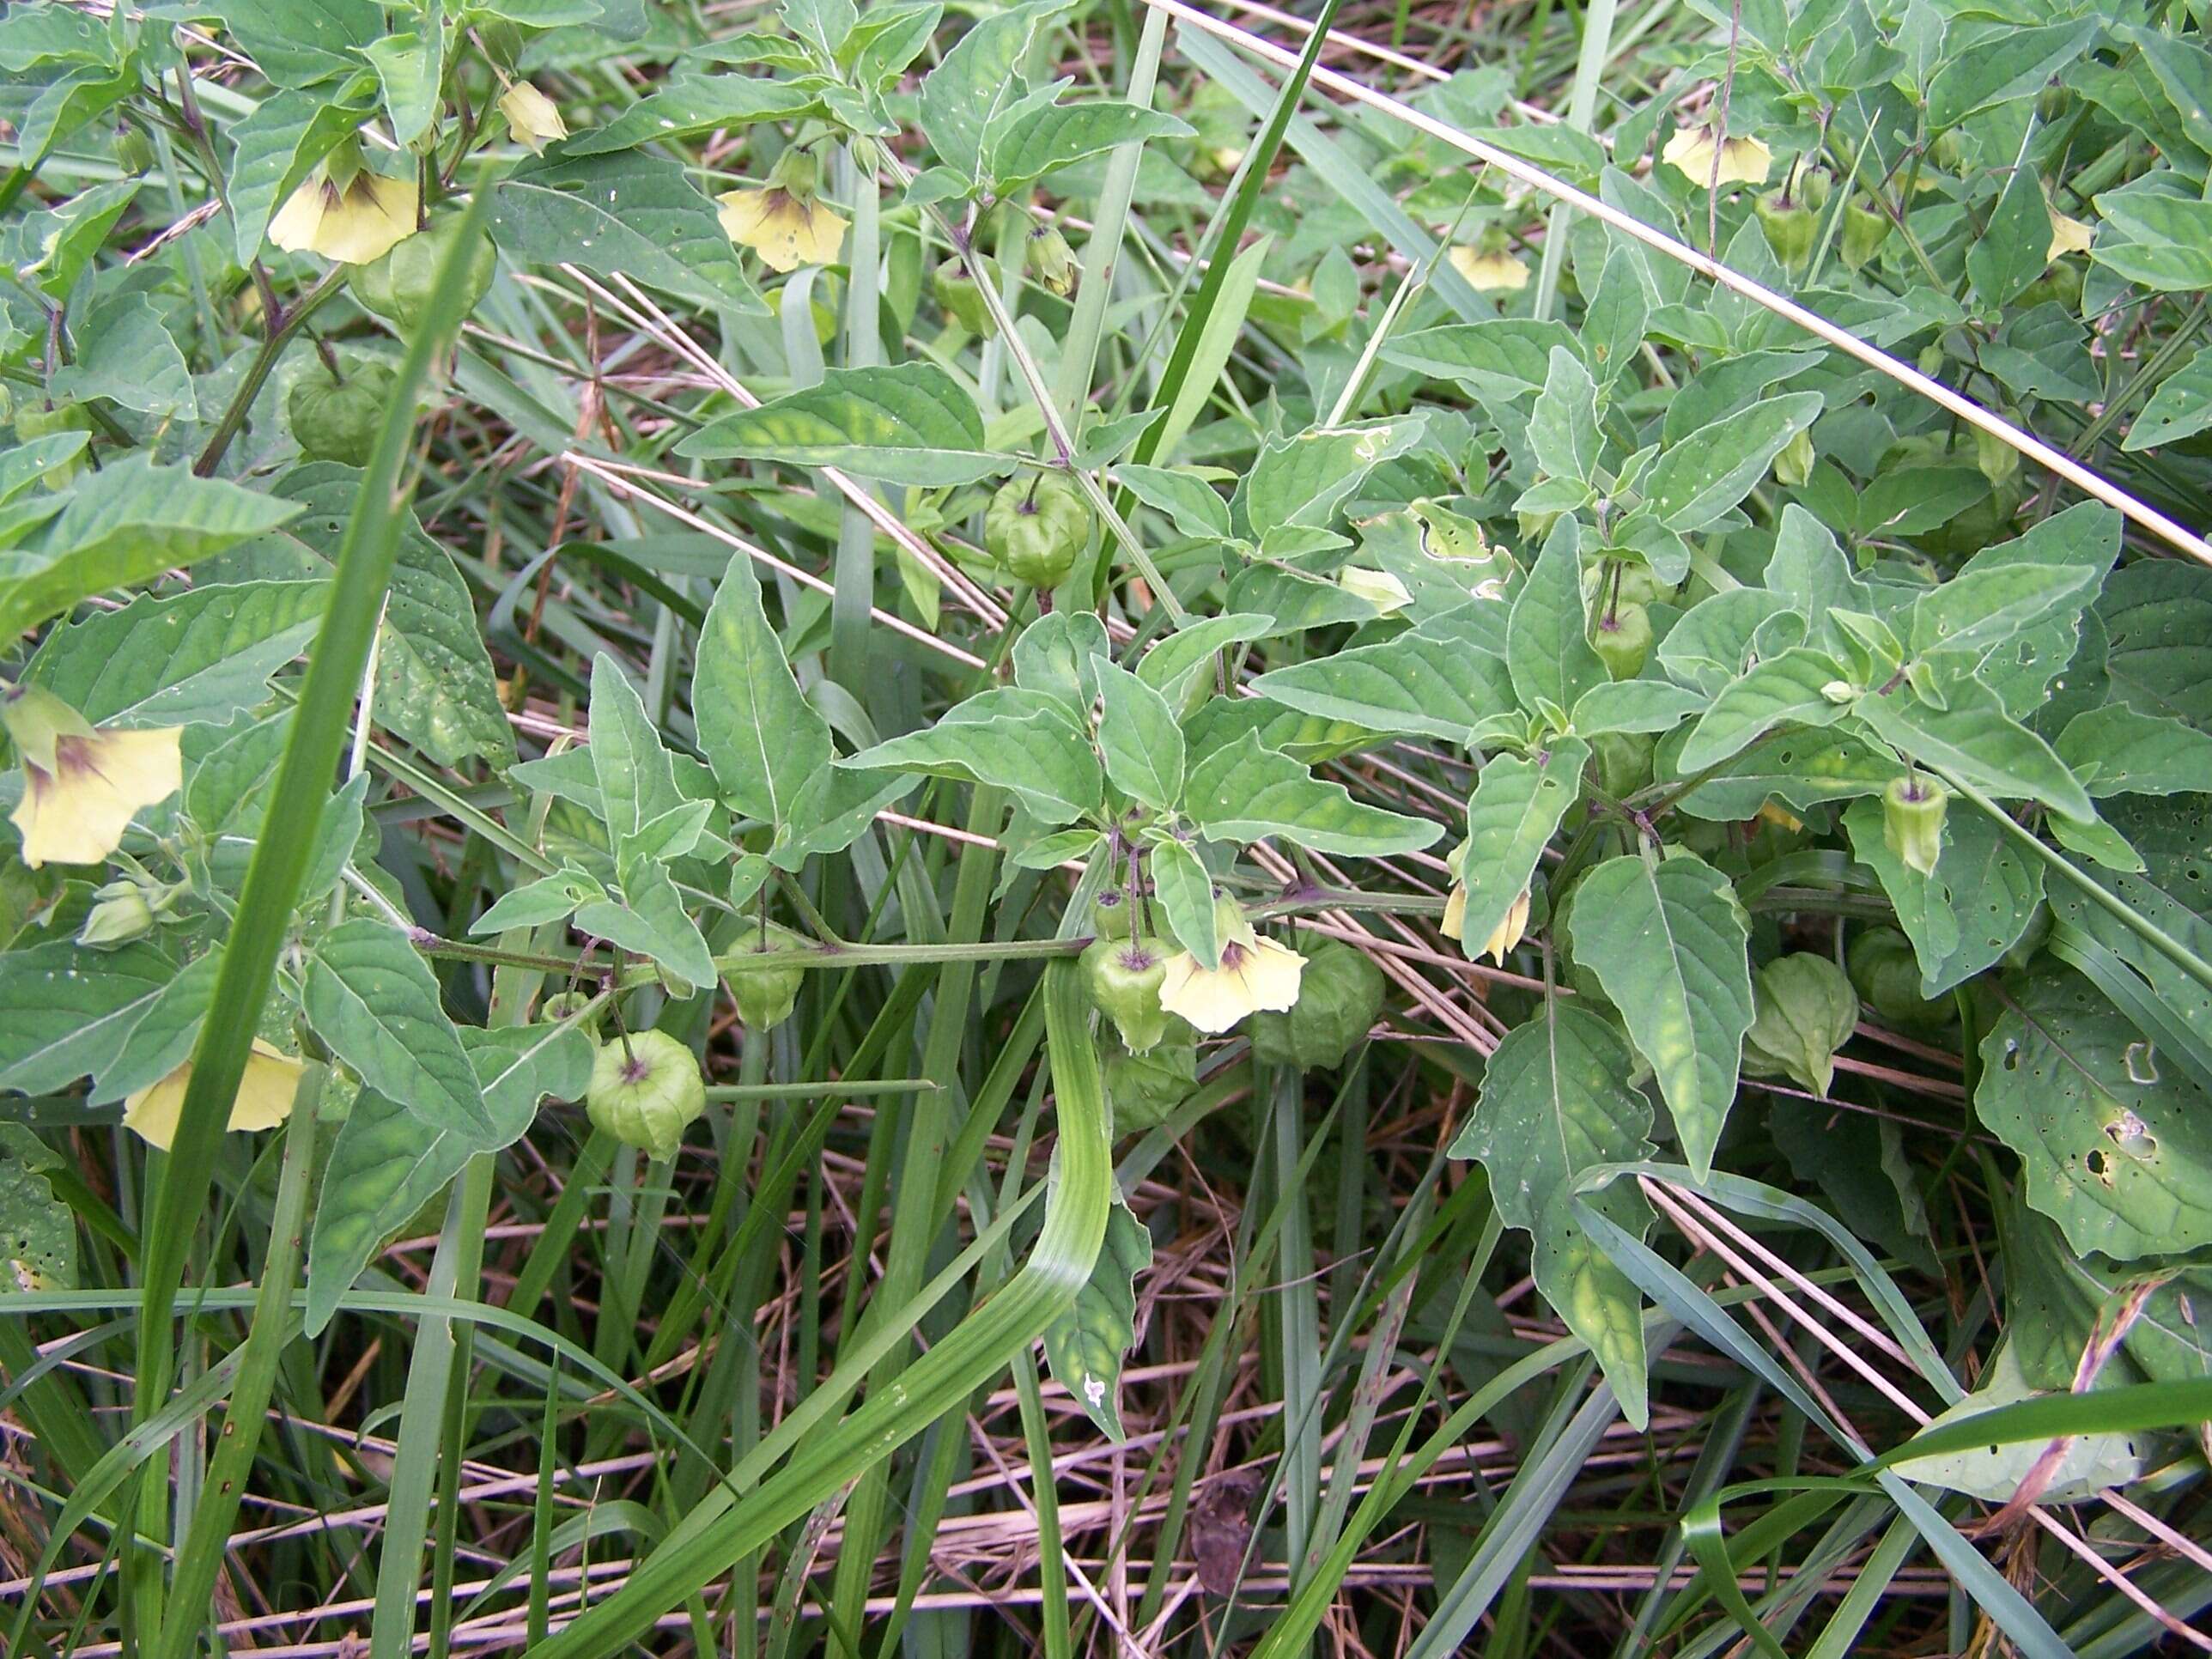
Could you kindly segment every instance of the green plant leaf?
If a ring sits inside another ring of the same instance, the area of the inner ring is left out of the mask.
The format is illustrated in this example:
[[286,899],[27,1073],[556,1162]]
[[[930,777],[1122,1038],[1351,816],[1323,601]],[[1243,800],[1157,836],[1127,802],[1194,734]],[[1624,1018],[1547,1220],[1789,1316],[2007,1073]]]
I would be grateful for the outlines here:
[[1850,704],[1834,702],[1823,690],[1842,678],[1842,667],[1825,653],[1800,646],[1757,663],[1720,691],[1683,744],[1677,765],[1686,773],[1698,772],[1730,758],[1765,732],[1787,726],[1823,727],[1849,714]]
[[1596,384],[1578,355],[1565,346],[1555,345],[1549,351],[1545,386],[1535,400],[1527,434],[1539,467],[1553,477],[1591,483],[1601,447],[1597,410]]
[[[375,714],[380,726],[416,746],[439,765],[453,765],[473,755],[500,765],[513,762],[515,744],[469,590],[449,555],[424,532],[410,509],[402,514],[393,575],[386,593],[376,656]],[[319,577],[335,568],[348,514],[362,477],[355,468],[319,461],[296,468],[277,480],[268,500],[301,506],[307,512],[283,530],[222,556],[216,567],[226,580]]]
[[602,811],[617,851],[650,823],[683,805],[684,799],[675,781],[672,761],[635,686],[612,657],[603,652],[594,658],[592,669],[587,752],[596,777]]
[[981,181],[986,174],[986,134],[1027,92],[1020,70],[1038,25],[1066,9],[1070,0],[1028,0],[979,21],[922,81],[919,98],[920,125],[940,160],[968,178]]
[[72,1290],[76,1287],[76,1218],[68,1205],[55,1196],[49,1179],[26,1159],[19,1145],[0,1143],[0,1297],[26,1291]]
[[649,143],[672,143],[720,130],[737,130],[763,120],[801,120],[821,112],[821,89],[826,83],[819,76],[801,76],[787,80],[738,74],[677,77],[631,104],[607,123],[570,137],[561,148],[562,158],[582,158],[629,149]]
[[1043,1331],[1042,1344],[1052,1375],[1073,1396],[1099,1430],[1117,1444],[1125,1438],[1119,1410],[1119,1389],[1124,1354],[1135,1344],[1135,1279],[1152,1263],[1152,1235],[1117,1197],[1109,1213],[1104,1239],[1089,1279],[1070,1308]]
[[218,10],[227,28],[240,47],[280,87],[303,87],[359,70],[357,52],[374,44],[384,33],[384,14],[374,0],[224,0]]
[[1768,471],[1780,453],[1820,415],[1824,401],[1818,392],[1788,393],[1752,404],[1704,427],[1667,448],[1644,479],[1645,506],[1668,528],[1684,534],[1710,526],[1738,504]]
[[1159,811],[1171,811],[1181,799],[1185,773],[1185,739],[1167,700],[1132,672],[1110,663],[1100,663],[1097,671],[1103,702],[1098,725],[1098,741],[1108,779],[1124,793]]
[[1583,693],[1571,710],[1570,723],[1575,732],[1586,738],[1611,733],[1649,734],[1667,732],[1708,706],[1708,698],[1696,690],[1654,679],[1640,678],[1601,684]]
[[1001,196],[1069,166],[1127,144],[1156,138],[1188,137],[1193,131],[1188,124],[1171,115],[1119,100],[1093,100],[1068,105],[1049,105],[1024,111],[989,135],[990,154],[987,168],[994,194]]
[[920,362],[883,368],[826,370],[819,382],[711,422],[678,444],[678,453],[702,459],[742,459],[799,466],[834,467],[891,483],[929,486],[971,483],[1009,470],[1007,459],[986,453],[983,422],[972,398],[948,373],[933,364]]
[[1156,466],[1125,464],[1114,469],[1115,481],[1137,496],[1144,503],[1166,514],[1179,532],[1194,537],[1227,539],[1232,532],[1227,505],[1212,486],[1191,473]]
[[1239,496],[1255,538],[1288,526],[1325,526],[1334,512],[1374,468],[1406,453],[1421,436],[1422,422],[1416,418],[1338,427],[1313,427],[1284,440],[1263,444]]
[[324,1329],[377,1247],[441,1191],[473,1155],[507,1146],[527,1131],[543,1098],[580,1098],[590,1079],[594,1049],[580,1030],[554,1024],[464,1030],[461,1039],[482,1093],[491,1131],[479,1136],[456,1124],[428,1127],[418,1116],[373,1090],[363,1090],[338,1132],[325,1174],[313,1225],[307,1289],[305,1330],[311,1337]]
[[621,949],[646,957],[673,976],[696,989],[714,985],[717,975],[709,947],[672,877],[658,863],[636,862],[623,872],[623,900],[596,900],[579,907],[573,924],[582,932],[604,939]]
[[1547,702],[1565,714],[1589,690],[1610,679],[1609,672],[1588,638],[1589,621],[1579,557],[1579,528],[1574,518],[1564,515],[1555,525],[1512,604],[1506,631],[1506,659],[1512,684],[1522,708],[1533,711]]
[[2124,1260],[2187,1252],[2212,1242],[2212,1103],[2085,981],[2069,973],[2045,972],[2032,981],[1982,1041],[1982,1076],[1974,1097],[1977,1115],[2023,1161],[2028,1203],[2059,1224],[2073,1249]]
[[2101,27],[2095,21],[2009,28],[1992,37],[1978,37],[1972,49],[1950,57],[1929,80],[1927,90],[1927,117],[1932,129],[1940,132],[1987,108],[2035,92],[2058,71],[2078,58]]
[[1934,877],[1924,876],[1905,866],[1885,842],[1881,803],[1861,799],[1846,810],[1844,821],[1856,859],[1875,871],[1890,897],[1899,925],[1911,939],[1921,967],[1921,994],[1932,1000],[1998,962],[2025,932],[2044,896],[2043,866],[2023,858],[2015,842],[1984,813],[1960,810],[1947,814],[1943,842]]
[[1381,356],[1389,363],[1434,378],[1455,381],[1486,408],[1498,411],[1542,391],[1550,373],[1550,354],[1554,349],[1576,349],[1575,336],[1562,324],[1547,320],[1498,319],[1446,325],[1401,335],[1385,343]]
[[2212,573],[2183,561],[2139,560],[2113,573],[2095,606],[2110,635],[2106,664],[2114,700],[2146,714],[2170,716],[2212,732]]
[[836,764],[841,768],[896,769],[993,785],[1012,791],[1043,823],[1058,825],[1097,811],[1103,802],[1103,776],[1088,738],[1051,702],[1025,705],[1013,699],[1028,695],[1002,691],[984,694],[957,708],[936,726],[882,743]]
[[2136,794],[2164,795],[2203,791],[2212,782],[2212,734],[2168,716],[2145,714],[2122,703],[2085,711],[2067,724],[2055,744],[2056,753],[2079,775],[2092,797]]
[[[1647,1419],[1646,1358],[1640,1295],[1586,1233],[1572,1210],[1577,1177],[1597,1165],[1638,1161],[1652,1156],[1650,1104],[1627,1082],[1634,1066],[1627,1047],[1604,1019],[1556,998],[1547,998],[1539,1013],[1506,1034],[1486,1065],[1476,1109],[1450,1148],[1450,1156],[1480,1160],[1504,1220],[1532,1236],[1534,1277],[1540,1293],[1597,1358],[1631,1424]],[[1622,1179],[1585,1198],[1639,1240],[1649,1231],[1650,1209],[1633,1182]]]
[[1966,269],[1975,293],[1986,314],[1992,315],[2017,299],[2040,276],[2050,263],[2051,219],[2040,175],[2035,167],[2024,162],[2013,168],[1992,209],[1984,231],[1967,249]]
[[1964,680],[1946,689],[1951,706],[1942,709],[1919,699],[1905,684],[1860,696],[1850,710],[1871,732],[1924,765],[1949,769],[1997,799],[2035,799],[2065,817],[2081,820],[2093,819],[2095,809],[2074,775],[2041,738],[2005,714],[1995,695],[1976,680]]
[[1701,1180],[1711,1170],[1712,1156],[1736,1090],[1742,1039],[1753,1018],[1747,922],[1727,878],[1694,855],[1681,854],[1653,863],[1632,853],[1599,865],[1574,889],[1570,921],[1575,963],[1592,973],[1626,1022],[1631,1039],[1653,1067],[1688,1161]]
[[160,312],[144,294],[131,293],[111,296],[94,305],[82,328],[83,343],[74,363],[56,371],[51,384],[54,396],[81,400],[105,398],[121,408],[152,416],[195,422],[200,414],[190,368]]
[[35,545],[0,552],[0,635],[12,637],[98,593],[151,580],[169,569],[190,564],[276,527],[299,514],[298,505],[223,481],[195,477],[185,466],[156,465],[140,451],[81,479]]
[[429,1127],[455,1127],[482,1136],[493,1132],[482,1096],[455,1030],[441,1006],[437,981],[403,934],[380,921],[362,917],[341,923],[319,939],[306,975],[302,1006],[316,1035],[372,1088],[400,1103]]
[[740,813],[781,826],[790,821],[793,804],[806,781],[826,769],[832,754],[829,725],[802,693],[763,607],[759,582],[747,559],[734,556],[716,592],[697,644],[691,700],[700,745],[722,791]]
[[1354,856],[1377,857],[1426,848],[1443,832],[1440,823],[1409,817],[1353,800],[1342,785],[1316,779],[1304,764],[1261,744],[1256,734],[1247,732],[1239,741],[1218,750],[1192,768],[1185,792],[1185,810],[1208,841],[1247,842],[1278,836],[1316,852]]
[[112,951],[92,950],[62,939],[0,954],[0,1004],[9,1013],[0,1023],[0,1088],[38,1095],[58,1091],[106,1063],[177,974],[176,964],[153,945],[141,940]]
[[269,676],[307,648],[327,600],[327,586],[318,580],[210,585],[160,597],[141,594],[118,611],[94,613],[46,635],[24,676],[64,699],[95,724],[146,726],[222,722],[266,699]]
[[1425,626],[1379,644],[1353,647],[1262,674],[1251,683],[1261,696],[1312,716],[1350,722],[1376,732],[1433,737],[1463,744],[1476,724],[1515,706],[1514,687],[1504,659],[1428,630]]
[[1218,968],[1222,939],[1215,904],[1212,879],[1194,850],[1183,841],[1168,838],[1152,843],[1146,863],[1164,922],[1170,936],[1210,971]]
[[518,259],[548,265],[573,263],[604,272],[617,272],[697,304],[741,313],[763,314],[766,307],[744,272],[710,203],[695,189],[679,162],[629,151],[605,156],[552,155],[520,168],[500,184],[491,206],[489,229],[497,245]]
[[2179,442],[2212,426],[2212,352],[2200,349],[2162,381],[2130,425],[2121,448],[2129,452],[2138,452]]
[[1528,890],[1538,861],[1567,811],[1580,797],[1582,775],[1589,757],[1589,746],[1577,737],[1557,738],[1533,757],[1495,756],[1481,767],[1468,809],[1467,845],[1457,870],[1467,892],[1462,927],[1461,946],[1471,958],[1480,952],[1520,896]]

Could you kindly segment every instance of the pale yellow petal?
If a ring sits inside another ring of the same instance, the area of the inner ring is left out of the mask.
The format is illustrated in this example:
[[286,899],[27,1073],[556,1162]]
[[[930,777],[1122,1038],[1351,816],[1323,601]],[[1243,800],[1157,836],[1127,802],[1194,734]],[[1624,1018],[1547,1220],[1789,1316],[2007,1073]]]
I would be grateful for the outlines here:
[[[232,1132],[252,1132],[276,1127],[289,1118],[305,1062],[286,1054],[265,1041],[255,1037],[225,1127]],[[168,1151],[172,1145],[193,1069],[188,1060],[155,1084],[127,1097],[123,1124],[159,1149]]]
[[1482,252],[1469,247],[1454,246],[1449,255],[1451,264],[1471,286],[1481,293],[1513,293],[1526,288],[1530,276],[1525,262],[1504,252]]
[[835,261],[840,253],[848,222],[824,204],[817,201],[803,210],[804,224],[795,231],[793,240],[801,264],[828,264]]
[[187,1062],[158,1082],[126,1097],[123,1124],[157,1148],[166,1152],[171,1147],[180,1115],[181,1107],[191,1070]]
[[1295,1005],[1299,994],[1305,960],[1297,951],[1273,940],[1260,939],[1242,969],[1254,1009],[1283,1012]]
[[1678,128],[1671,137],[1662,152],[1662,161],[1676,168],[1693,182],[1703,185],[1711,179],[1716,144],[1710,132],[1702,126]]
[[1444,937],[1455,940],[1462,939],[1468,893],[1464,884],[1455,884],[1449,894],[1439,928]]
[[2054,212],[2051,216],[2052,234],[2046,258],[2048,264],[2069,254],[2088,252],[2094,243],[2095,232],[2094,225]]
[[1224,944],[1219,969],[1205,970],[1188,951],[1169,959],[1161,992],[1162,1007],[1182,1017],[1198,1030],[1212,1035],[1225,1031],[1255,1010],[1286,1011],[1297,1001],[1304,961],[1297,952],[1273,941],[1255,939],[1249,925]]
[[269,240],[280,250],[294,252],[312,251],[324,216],[330,191],[319,172],[294,191],[268,223],[266,234]]
[[1486,941],[1483,950],[1475,955],[1490,955],[1494,963],[1502,966],[1507,953],[1518,945],[1524,935],[1530,911],[1531,892],[1525,888],[1513,902],[1507,912]]
[[512,137],[535,154],[542,154],[549,143],[564,139],[569,135],[563,118],[555,103],[532,83],[517,81],[499,99],[499,107],[507,121]]
[[391,178],[364,171],[325,209],[310,247],[336,263],[358,264],[373,261],[417,231],[419,187],[414,180]]
[[1756,138],[1734,137],[1724,140],[1721,146],[1721,165],[1718,181],[1722,185],[1732,183],[1760,184],[1768,179],[1773,158],[1770,149]]
[[88,737],[64,737],[58,741],[54,772],[26,764],[24,794],[10,818],[22,835],[24,863],[34,870],[46,863],[93,864],[102,862],[115,851],[136,812],[174,793],[182,781],[178,727],[137,732],[97,732]]

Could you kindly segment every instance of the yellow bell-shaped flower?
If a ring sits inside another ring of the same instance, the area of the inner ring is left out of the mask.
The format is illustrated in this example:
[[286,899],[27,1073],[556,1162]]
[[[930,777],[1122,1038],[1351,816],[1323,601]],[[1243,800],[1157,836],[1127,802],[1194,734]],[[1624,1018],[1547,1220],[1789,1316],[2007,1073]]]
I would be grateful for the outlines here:
[[1677,129],[1664,148],[1662,159],[1698,185],[1765,183],[1769,175],[1773,155],[1766,145],[1753,137],[1721,137],[1710,128],[1699,126]]
[[719,222],[735,244],[754,249],[771,270],[785,274],[805,264],[827,264],[838,257],[848,222],[816,198],[817,167],[810,153],[793,148],[780,159],[763,187],[738,189],[720,194]]
[[1255,1011],[1286,1012],[1297,1003],[1305,960],[1297,952],[1271,940],[1261,939],[1248,921],[1234,929],[1221,950],[1219,968],[1206,970],[1188,951],[1169,958],[1160,991],[1161,1006],[1202,1032],[1218,1035]]
[[2068,254],[2087,252],[2094,241],[2095,229],[2093,225],[2053,211],[2050,215],[2052,231],[2045,263],[2054,262]]
[[[289,1116],[305,1064],[259,1038],[255,1039],[226,1127],[232,1132],[258,1131],[279,1126]],[[167,1152],[172,1145],[193,1067],[188,1060],[158,1082],[126,1097],[123,1123],[153,1146]]]
[[34,870],[47,862],[89,865],[102,863],[115,851],[136,812],[165,799],[181,787],[180,727],[124,731],[95,729],[71,707],[37,687],[15,686],[0,701],[0,717],[18,750],[24,776],[24,793],[10,818],[21,835],[23,862]]
[[[1519,945],[1525,935],[1531,904],[1531,890],[1524,889],[1479,951],[1469,953],[1472,960],[1486,954],[1501,967],[1507,953]],[[1468,896],[1464,884],[1455,884],[1449,894],[1439,929],[1446,938],[1463,942],[1465,911]]]
[[312,252],[339,264],[362,264],[374,261],[418,230],[419,186],[414,179],[386,177],[362,167],[342,187],[319,170],[294,192],[268,224],[268,239],[286,252]]
[[515,142],[541,155],[548,144],[570,136],[560,112],[553,101],[530,82],[519,81],[512,84],[497,101]]
[[1530,276],[1526,263],[1504,250],[1482,251],[1465,246],[1453,246],[1447,256],[1452,266],[1477,292],[1488,294],[1519,292],[1527,286]]

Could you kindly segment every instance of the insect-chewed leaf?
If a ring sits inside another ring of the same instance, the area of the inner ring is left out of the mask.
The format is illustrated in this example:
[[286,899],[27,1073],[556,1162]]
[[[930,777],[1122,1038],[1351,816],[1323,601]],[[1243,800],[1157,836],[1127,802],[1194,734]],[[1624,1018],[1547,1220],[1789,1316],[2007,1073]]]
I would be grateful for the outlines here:
[[1134,1343],[1135,1279],[1152,1261],[1152,1241],[1143,1224],[1117,1199],[1109,1212],[1104,1240],[1090,1279],[1069,1310],[1045,1330],[1042,1341],[1051,1373],[1073,1396],[1100,1430],[1117,1443],[1124,1437],[1119,1407],[1119,1389],[1124,1355]]

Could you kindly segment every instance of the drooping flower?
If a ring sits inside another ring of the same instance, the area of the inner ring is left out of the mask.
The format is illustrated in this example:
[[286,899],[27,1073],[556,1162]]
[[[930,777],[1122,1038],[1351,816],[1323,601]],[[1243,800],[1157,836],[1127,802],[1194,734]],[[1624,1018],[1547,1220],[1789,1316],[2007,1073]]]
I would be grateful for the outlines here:
[[1474,956],[1488,955],[1496,965],[1502,966],[1508,952],[1519,945],[1525,934],[1530,912],[1531,890],[1524,889],[1514,900],[1504,915]]
[[[1468,952],[1471,960],[1487,954],[1495,963],[1502,966],[1506,954],[1519,945],[1525,934],[1530,910],[1531,891],[1524,888],[1479,951]],[[1464,944],[1464,923],[1468,894],[1464,884],[1455,884],[1449,891],[1439,929],[1445,937]]]
[[[1765,183],[1768,177],[1773,155],[1768,147],[1754,137],[1722,137],[1708,126],[1680,127],[1671,137],[1662,152],[1662,161],[1674,167],[1697,185]],[[1717,175],[1714,171],[1717,155]]]
[[1413,595],[1402,581],[1394,574],[1379,569],[1348,565],[1338,574],[1338,585],[1347,592],[1371,605],[1380,616],[1388,617],[1412,604]]
[[1480,293],[1512,293],[1525,289],[1529,280],[1529,270],[1523,261],[1502,249],[1485,251],[1465,246],[1453,246],[1447,255],[1451,264],[1473,289]]
[[1239,924],[1223,945],[1218,969],[1205,969],[1188,951],[1169,958],[1158,995],[1165,1011],[1180,1015],[1197,1030],[1211,1034],[1224,1032],[1255,1011],[1285,1012],[1296,1005],[1305,961],[1295,950],[1259,937],[1249,921]]
[[2096,228],[2089,223],[2053,211],[2050,213],[2052,232],[2045,263],[2054,262],[2069,254],[2089,252],[2094,240]]
[[341,264],[364,264],[376,259],[418,230],[420,190],[416,179],[387,177],[363,167],[341,187],[319,169],[291,195],[268,224],[268,239],[286,252],[313,252]]
[[22,859],[33,870],[48,862],[88,865],[103,863],[116,849],[135,813],[173,794],[181,786],[180,727],[127,731],[95,729],[75,708],[40,688],[17,685],[0,698],[0,718],[15,744],[24,773],[24,793],[10,818],[22,836]]
[[763,187],[738,189],[720,194],[719,222],[735,244],[754,249],[769,268],[780,273],[835,260],[840,252],[848,222],[816,196],[817,167],[810,153],[794,148],[784,152]]
[[568,131],[558,108],[550,98],[527,81],[517,81],[511,85],[497,101],[515,141],[538,155],[542,155],[548,143],[568,138]]
[[[250,1132],[274,1127],[284,1122],[290,1115],[305,1063],[258,1037],[253,1040],[240,1086],[230,1109],[227,1127],[231,1132]],[[123,1123],[153,1146],[167,1152],[172,1145],[193,1067],[188,1060],[158,1082],[126,1097]]]

